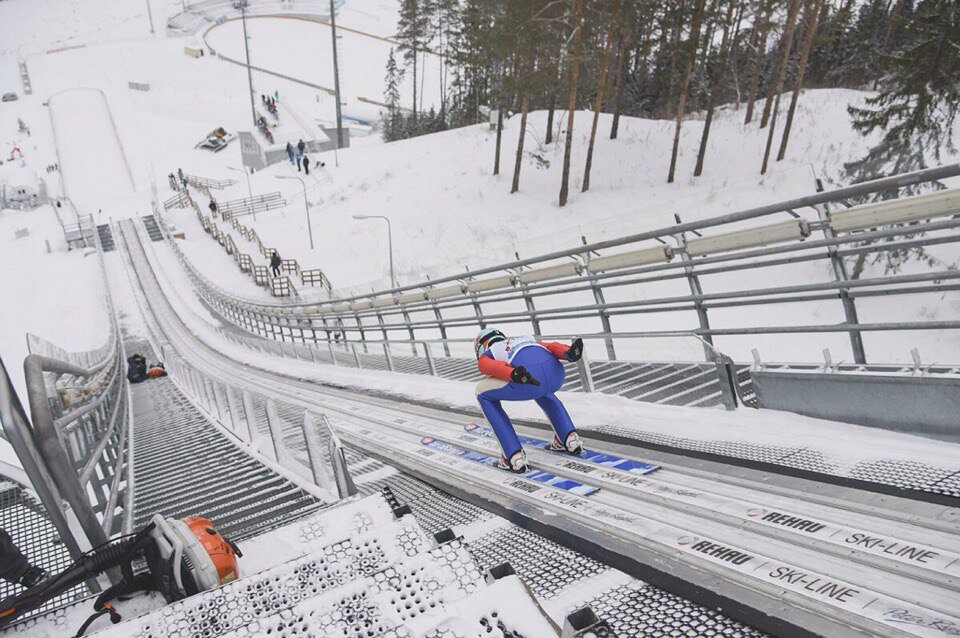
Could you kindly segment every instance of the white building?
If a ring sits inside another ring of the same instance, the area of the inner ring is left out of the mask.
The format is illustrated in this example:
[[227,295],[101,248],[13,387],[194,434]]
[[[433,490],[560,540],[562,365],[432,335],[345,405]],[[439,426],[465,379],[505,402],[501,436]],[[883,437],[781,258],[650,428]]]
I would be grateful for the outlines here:
[[23,167],[9,167],[0,174],[0,204],[4,208],[11,208],[25,210],[33,209],[48,202],[46,184],[34,171]]

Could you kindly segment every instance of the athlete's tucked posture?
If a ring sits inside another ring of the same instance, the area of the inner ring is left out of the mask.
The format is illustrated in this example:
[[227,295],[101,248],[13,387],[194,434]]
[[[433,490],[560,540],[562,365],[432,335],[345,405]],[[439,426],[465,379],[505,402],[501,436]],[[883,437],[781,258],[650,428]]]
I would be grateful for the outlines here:
[[501,405],[501,401],[519,401],[534,400],[550,419],[554,432],[554,439],[549,449],[578,455],[583,452],[582,443],[565,408],[555,394],[563,384],[566,372],[559,360],[577,361],[582,357],[583,343],[578,337],[570,346],[556,342],[539,342],[531,336],[507,337],[498,330],[487,328],[479,332],[474,342],[479,371],[488,377],[479,382],[476,389],[477,399],[500,444],[503,453],[499,466],[518,473],[527,471],[526,456],[511,422]]

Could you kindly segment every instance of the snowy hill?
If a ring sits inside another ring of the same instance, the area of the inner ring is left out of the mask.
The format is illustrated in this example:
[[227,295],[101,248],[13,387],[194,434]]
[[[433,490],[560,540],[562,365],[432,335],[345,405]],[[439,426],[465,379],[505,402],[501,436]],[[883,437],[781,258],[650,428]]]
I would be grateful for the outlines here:
[[[288,208],[262,215],[252,225],[268,244],[312,267],[323,267],[338,288],[386,286],[386,234],[380,226],[351,219],[355,213],[388,215],[393,222],[398,278],[406,282],[514,259],[514,252],[528,256],[577,245],[582,237],[594,241],[671,224],[675,213],[688,221],[814,192],[814,172],[827,182],[841,182],[838,172],[841,163],[861,156],[871,142],[851,131],[845,106],[862,101],[865,94],[843,90],[808,90],[800,101],[789,154],[762,179],[758,173],[766,131],[742,124],[742,110],[723,108],[714,123],[703,177],[691,178],[702,123],[692,119],[683,128],[677,183],[665,183],[673,123],[668,121],[622,118],[619,140],[607,140],[611,116],[601,115],[590,192],[579,193],[592,113],[577,112],[570,202],[564,209],[556,206],[563,152],[562,143],[543,144],[547,113],[531,113],[519,193],[509,194],[520,116],[505,121],[500,176],[492,176],[495,136],[485,124],[393,143],[341,151],[339,167],[334,167],[332,153],[325,154],[326,171],[308,177],[317,251],[310,258],[299,183],[275,180],[275,174],[290,174],[290,165],[275,166],[251,178],[255,192],[286,188]],[[239,196],[246,190],[238,184],[230,196]]]

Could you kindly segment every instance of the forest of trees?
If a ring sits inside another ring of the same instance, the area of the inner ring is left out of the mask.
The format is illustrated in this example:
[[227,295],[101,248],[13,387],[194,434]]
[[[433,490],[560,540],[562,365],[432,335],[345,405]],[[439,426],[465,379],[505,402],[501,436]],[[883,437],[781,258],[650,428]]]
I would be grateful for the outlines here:
[[[677,157],[685,116],[697,111],[705,118],[693,175],[698,176],[710,162],[708,140],[716,107],[731,103],[740,109],[746,125],[767,129],[765,152],[756,160],[760,174],[786,156],[800,87],[844,87],[876,91],[863,108],[849,108],[855,129],[865,134],[882,130],[883,141],[846,169],[853,179],[866,179],[884,172],[914,170],[953,146],[952,131],[960,101],[960,5],[956,0],[399,0],[401,7],[396,49],[387,65],[383,137],[390,141],[485,121],[489,108],[498,115],[493,173],[501,172],[501,157],[513,152],[512,192],[520,188],[527,112],[547,109],[549,123],[544,144],[564,144],[564,161],[559,196],[561,207],[568,200],[571,170],[582,170],[582,191],[589,189],[593,150],[602,138],[616,139],[621,114],[672,120],[673,148],[663,170],[667,182],[677,178]],[[423,111],[424,56],[434,54],[445,60],[439,81],[439,107]],[[589,131],[589,145],[582,167],[571,166],[571,146],[576,126]],[[501,138],[504,112],[520,115],[517,144]],[[598,131],[599,113],[613,113],[611,127]],[[413,94],[400,94],[401,78],[412,75]],[[574,118],[582,108],[593,112],[591,118]],[[552,139],[558,129],[564,139]]]

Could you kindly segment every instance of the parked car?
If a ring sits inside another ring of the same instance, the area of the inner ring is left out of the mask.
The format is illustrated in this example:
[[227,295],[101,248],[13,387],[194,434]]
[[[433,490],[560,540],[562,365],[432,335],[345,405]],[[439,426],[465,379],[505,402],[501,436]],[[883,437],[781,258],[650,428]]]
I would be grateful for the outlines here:
[[19,98],[15,92],[9,92],[2,95],[2,102],[10,102],[15,101]]

